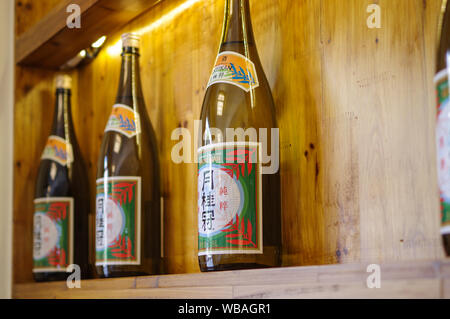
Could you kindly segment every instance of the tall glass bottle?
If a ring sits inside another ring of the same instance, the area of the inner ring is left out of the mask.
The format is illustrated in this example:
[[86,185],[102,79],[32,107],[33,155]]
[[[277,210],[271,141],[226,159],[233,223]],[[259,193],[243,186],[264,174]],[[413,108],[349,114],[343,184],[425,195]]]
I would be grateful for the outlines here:
[[98,162],[96,196],[96,272],[102,277],[130,276],[152,274],[158,273],[160,265],[160,201],[159,162],[155,135],[146,110],[142,92],[139,68],[139,36],[128,33],[122,36],[123,47],[121,72],[117,97],[105,130]]
[[450,69],[450,5],[444,0],[444,6],[445,10],[442,14],[440,24],[440,42],[438,51],[435,81],[437,92],[438,109],[436,133],[437,143],[437,150],[438,164],[437,162],[441,205],[441,233],[443,237],[444,247],[447,255],[450,256],[450,111],[449,88],[448,81]]
[[80,266],[82,278],[87,278],[89,274],[89,233],[88,229],[89,213],[89,192],[85,166],[79,148],[74,131],[71,110],[71,78],[66,75],[56,76],[56,103],[52,128],[42,155],[36,184],[34,208],[33,258],[34,262],[33,273],[35,281],[65,280],[68,276],[67,267],[72,264],[76,264]]
[[[269,166],[275,163],[263,159],[268,156],[278,156],[278,135],[273,132],[277,127],[273,98],[256,49],[252,27],[248,0],[226,0],[223,30],[220,48],[204,99],[201,115],[202,127],[202,141],[198,153],[198,228],[199,264],[202,271],[241,269],[279,266],[281,261],[281,226],[280,179],[278,167],[270,172]],[[276,144],[272,144],[272,138],[276,140]]]

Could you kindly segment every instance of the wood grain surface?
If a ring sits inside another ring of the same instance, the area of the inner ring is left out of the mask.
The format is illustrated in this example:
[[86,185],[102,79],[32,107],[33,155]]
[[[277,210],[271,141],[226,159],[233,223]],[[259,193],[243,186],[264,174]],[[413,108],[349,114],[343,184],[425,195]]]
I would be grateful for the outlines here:
[[[103,35],[113,32],[155,5],[161,0],[129,0],[125,1],[119,0],[65,0],[57,2],[53,9],[35,24],[17,38],[15,49],[16,62],[22,65],[57,70],[64,64],[76,56],[82,50],[88,47]],[[69,8],[69,5],[78,5],[80,12],[80,28],[68,28],[67,23],[67,18],[75,12]],[[34,7],[28,2],[25,7],[29,6]],[[36,1],[32,3],[36,5]]]
[[114,299],[129,298],[224,299],[236,298],[251,299],[301,299],[324,298],[355,299],[368,298],[372,299],[383,298],[421,299],[426,298],[449,298],[449,272],[450,262],[446,260],[424,261],[385,263],[380,265],[380,288],[368,288],[367,281],[372,272],[367,271],[368,264],[348,264],[325,266],[293,267],[198,274],[171,275],[114,279],[92,280],[81,281],[81,288],[68,289],[65,282],[16,284],[13,291],[13,298],[73,299],[85,298],[92,299],[110,298]]

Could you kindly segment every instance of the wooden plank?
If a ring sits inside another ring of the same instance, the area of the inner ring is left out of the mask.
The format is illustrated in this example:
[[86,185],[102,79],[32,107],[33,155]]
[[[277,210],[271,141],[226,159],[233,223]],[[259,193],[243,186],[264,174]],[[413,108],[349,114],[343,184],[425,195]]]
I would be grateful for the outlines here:
[[[81,283],[82,289],[91,291],[98,290],[123,290],[132,289],[136,288],[136,277],[127,277],[125,278],[113,278],[106,280],[102,279],[90,280],[82,280]],[[52,291],[63,292],[69,290],[65,281],[60,281],[56,282],[34,283],[28,283],[20,284],[21,290],[26,291],[30,291],[41,292]]]
[[324,167],[328,172],[323,185],[335,185],[325,189],[331,202],[325,203],[327,222],[335,220],[336,230],[340,234],[336,243],[337,252],[344,248],[352,254],[348,245],[354,246],[353,259],[371,262],[383,260],[405,260],[419,258],[438,258],[442,252],[437,225],[439,207],[436,198],[436,174],[432,171],[435,161],[434,140],[429,115],[434,113],[434,106],[429,105],[428,89],[423,80],[426,75],[424,67],[425,60],[423,26],[426,10],[436,10],[436,6],[424,8],[423,1],[378,1],[382,12],[382,28],[370,29],[365,25],[369,15],[366,10],[371,1],[354,0],[346,2],[331,0],[323,2],[323,26],[324,56],[326,63],[324,67],[324,106],[321,118],[325,121],[323,127],[323,139],[327,142]]
[[[207,273],[183,275],[174,275],[160,276],[158,279],[158,287],[174,287],[221,286],[230,285],[234,286],[254,284],[269,284],[273,283],[286,284],[290,283],[294,280],[298,283],[308,283],[317,282],[318,271],[318,267],[289,267],[285,268],[281,268],[257,270],[234,271],[228,272]],[[152,287],[153,282],[151,277],[138,277],[136,283],[136,288],[145,288]]]
[[450,261],[426,261],[390,263],[381,264],[380,282],[381,288],[377,289],[371,289],[367,287],[367,280],[371,273],[367,273],[365,264],[347,264],[327,266],[303,267],[291,267],[271,269],[234,271],[213,273],[157,276],[115,279],[85,280],[81,281],[81,289],[68,289],[65,282],[30,284],[16,284],[14,290],[14,298],[179,298],[183,299],[198,298],[349,298],[438,298],[447,296],[449,284],[447,282],[450,277]]
[[14,89],[14,54],[12,48],[14,37],[14,3],[11,1],[4,1],[0,3],[0,10],[2,17],[0,21],[0,36],[3,40],[3,45],[0,51],[0,81],[2,84],[0,87],[0,95],[2,100],[2,104],[0,108],[0,117],[2,121],[0,128],[0,149],[4,150],[3,154],[0,158],[0,179],[2,182],[0,185],[0,201],[3,207],[0,217],[0,250],[2,253],[2,260],[0,263],[0,298],[4,299],[11,298],[12,284],[12,247],[11,243],[12,233],[12,222],[13,192],[12,188],[13,178],[12,165],[13,167],[13,155],[12,153],[14,140],[13,131]]
[[191,287],[189,288],[174,288],[142,289],[129,289],[117,290],[113,289],[105,290],[98,290],[94,291],[81,289],[73,289],[61,291],[56,291],[46,292],[40,291],[36,292],[26,291],[17,291],[13,297],[23,299],[31,299],[35,298],[42,299],[156,299],[206,299],[232,299],[232,287],[216,287],[212,289],[209,287]]
[[233,298],[248,299],[313,299],[317,298],[324,299],[412,299],[433,299],[440,298],[440,281],[437,279],[416,279],[414,280],[403,280],[383,282],[380,288],[368,288],[364,282],[358,283],[350,283],[328,284],[304,285],[293,284],[287,285],[253,286],[239,286],[233,288]]
[[[22,65],[53,69],[57,69],[72,58],[76,56],[81,50],[88,47],[101,36],[110,34],[118,29],[128,22],[152,7],[161,0],[153,0],[149,1],[141,0],[124,1],[118,0],[64,0],[59,3],[46,17],[42,19],[33,27],[17,38],[16,43],[16,62]],[[69,4],[76,4],[80,6],[81,18],[81,28],[77,28],[69,29],[66,24],[66,20],[69,15],[66,11]]]
[[[321,283],[340,283],[360,281],[365,282],[371,273],[367,272],[368,264],[348,264],[344,265],[317,266],[309,267],[289,267],[258,270],[250,270],[230,272],[206,273],[202,274],[176,275],[161,276],[158,280],[158,287],[167,287],[210,286],[233,285],[231,286],[250,285],[290,284],[294,282],[298,284]],[[405,280],[420,278],[425,279],[437,278],[439,276],[441,264],[440,262],[421,261],[416,261],[412,264],[408,262],[386,263],[380,265],[381,276],[383,280],[396,280],[400,279]],[[152,277],[138,277],[136,283],[136,288],[145,288],[152,287],[153,282]]]
[[308,0],[294,6],[288,1],[277,2],[273,1],[253,1],[252,8],[256,40],[263,65],[272,88],[280,131],[280,159],[282,202],[283,266],[312,265],[332,263],[336,262],[334,246],[330,251],[328,241],[334,241],[334,236],[327,231],[323,213],[322,201],[322,145],[319,137],[321,124],[318,112],[322,106],[322,63],[320,36],[320,1]]

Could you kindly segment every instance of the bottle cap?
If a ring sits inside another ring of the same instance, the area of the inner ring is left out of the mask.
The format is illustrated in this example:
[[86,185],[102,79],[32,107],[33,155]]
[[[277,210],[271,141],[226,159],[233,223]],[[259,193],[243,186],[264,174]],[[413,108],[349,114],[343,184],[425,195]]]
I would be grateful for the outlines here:
[[70,76],[65,74],[63,75],[57,75],[55,79],[55,85],[57,89],[71,89],[72,80]]
[[134,33],[126,33],[122,35],[122,47],[130,47],[139,48],[140,42],[140,37],[138,34]]

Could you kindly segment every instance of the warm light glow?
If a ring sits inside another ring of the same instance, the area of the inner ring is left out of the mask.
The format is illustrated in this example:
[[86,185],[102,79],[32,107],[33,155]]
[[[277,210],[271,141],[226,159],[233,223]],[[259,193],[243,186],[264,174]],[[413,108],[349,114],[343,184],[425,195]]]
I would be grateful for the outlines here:
[[175,18],[181,13],[191,7],[196,3],[200,1],[201,0],[188,0],[186,1],[163,16],[149,25],[144,27],[143,28],[136,31],[137,34],[142,35],[146,33],[150,32],[159,27],[163,24],[174,19]]
[[[198,2],[202,0],[188,0],[183,3],[166,14],[161,17],[157,20],[146,26],[133,32],[141,36],[152,31],[165,23],[170,21],[176,18],[180,14],[184,11],[191,7]],[[117,42],[107,48],[107,53],[112,56],[120,54],[122,49],[121,41],[120,38]]]
[[87,57],[86,56],[86,50],[83,50],[79,52],[79,56],[83,58]]
[[99,48],[103,45],[106,40],[106,36],[103,36],[101,37],[95,42],[91,45],[93,48]]
[[225,102],[225,95],[223,93],[219,93],[218,97],[217,108],[217,114],[218,116],[222,116],[223,114],[224,100]]
[[120,39],[117,41],[112,45],[108,47],[107,48],[106,50],[109,55],[114,56],[120,55],[122,50],[122,43]]

